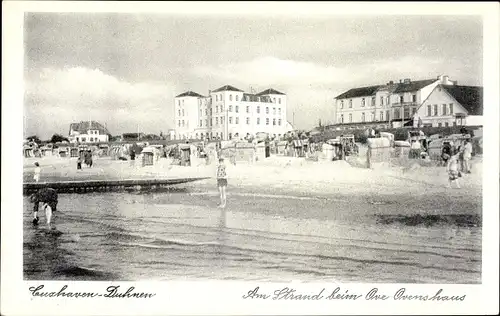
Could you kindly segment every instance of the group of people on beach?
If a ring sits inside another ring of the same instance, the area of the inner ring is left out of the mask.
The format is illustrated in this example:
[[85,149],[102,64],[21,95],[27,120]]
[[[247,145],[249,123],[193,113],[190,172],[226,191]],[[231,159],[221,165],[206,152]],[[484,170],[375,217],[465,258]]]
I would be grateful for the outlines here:
[[452,182],[455,183],[457,188],[460,188],[459,178],[462,178],[462,173],[471,174],[471,168],[470,161],[472,157],[472,145],[470,139],[466,139],[464,145],[459,147],[455,149],[451,144],[444,144],[442,151],[442,158],[446,166],[448,172],[449,180],[448,186],[451,187]]
[[81,170],[82,168],[82,163],[84,163],[90,168],[91,168],[93,164],[93,160],[92,153],[90,150],[86,152],[85,151],[83,155],[79,155],[77,159],[77,170]]

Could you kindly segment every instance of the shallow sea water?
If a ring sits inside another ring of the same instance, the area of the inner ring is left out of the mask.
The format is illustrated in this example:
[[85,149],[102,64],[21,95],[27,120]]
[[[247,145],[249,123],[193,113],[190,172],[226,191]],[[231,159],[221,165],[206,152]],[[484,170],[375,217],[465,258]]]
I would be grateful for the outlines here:
[[[335,197],[296,196],[288,194],[259,194],[242,190],[229,192],[227,209],[217,209],[218,192],[207,190],[181,189],[154,193],[116,193],[60,194],[54,230],[47,229],[43,213],[39,227],[34,228],[31,223],[31,204],[24,198],[24,279],[77,280],[240,280],[325,282],[442,283],[481,283],[481,225],[475,214],[462,219],[452,215],[433,218],[386,215],[381,214],[398,214],[397,209],[409,208],[396,202],[373,201]],[[424,204],[413,203],[411,207],[417,215],[430,203]]]

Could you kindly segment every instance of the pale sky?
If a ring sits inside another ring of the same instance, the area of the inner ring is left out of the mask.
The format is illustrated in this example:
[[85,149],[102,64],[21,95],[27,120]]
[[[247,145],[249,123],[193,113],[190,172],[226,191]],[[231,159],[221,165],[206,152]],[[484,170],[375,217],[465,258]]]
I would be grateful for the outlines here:
[[209,90],[228,84],[249,92],[251,86],[258,92],[271,87],[288,94],[288,120],[292,122],[294,111],[296,128],[309,129],[317,125],[319,118],[325,123],[333,120],[333,97],[351,88],[384,83],[405,78],[428,79],[444,74],[464,85],[482,85],[483,36],[481,18],[472,16],[338,16],[325,17],[243,16],[186,16],[162,14],[46,13],[25,15],[25,136],[35,134],[44,139],[55,133],[68,134],[69,123],[91,119],[106,124],[112,135],[137,131],[137,124],[142,132],[159,134],[173,127],[173,97],[188,90],[207,95]]

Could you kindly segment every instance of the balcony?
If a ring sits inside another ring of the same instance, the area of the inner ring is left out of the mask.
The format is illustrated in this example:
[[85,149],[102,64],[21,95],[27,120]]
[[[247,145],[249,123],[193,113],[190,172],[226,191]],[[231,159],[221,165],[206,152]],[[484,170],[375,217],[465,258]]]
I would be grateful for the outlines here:
[[393,103],[395,102],[391,103],[391,107],[400,107],[398,108],[405,107],[418,107],[420,104],[416,102],[402,102],[404,103],[399,102]]

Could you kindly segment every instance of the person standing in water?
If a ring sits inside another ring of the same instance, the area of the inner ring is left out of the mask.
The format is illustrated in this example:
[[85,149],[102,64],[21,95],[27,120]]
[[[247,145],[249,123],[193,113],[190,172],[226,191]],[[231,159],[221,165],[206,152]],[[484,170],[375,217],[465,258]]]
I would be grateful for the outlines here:
[[46,220],[48,225],[51,226],[52,219],[52,215],[57,209],[58,200],[58,196],[57,191],[51,188],[42,188],[30,197],[31,202],[34,203],[33,210],[33,224],[38,226],[39,219],[38,215],[39,207],[39,203],[42,203],[42,209],[45,210]]
[[228,182],[227,181],[227,177],[226,168],[223,157],[219,158],[219,163],[217,167],[216,178],[217,176],[217,184],[220,196],[220,202],[219,207],[224,208],[226,205],[226,190]]
[[34,165],[35,165],[34,176],[34,180],[35,182],[39,182],[40,178],[41,170],[41,168],[38,162],[35,162]]

